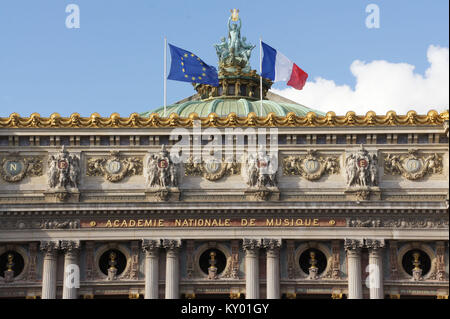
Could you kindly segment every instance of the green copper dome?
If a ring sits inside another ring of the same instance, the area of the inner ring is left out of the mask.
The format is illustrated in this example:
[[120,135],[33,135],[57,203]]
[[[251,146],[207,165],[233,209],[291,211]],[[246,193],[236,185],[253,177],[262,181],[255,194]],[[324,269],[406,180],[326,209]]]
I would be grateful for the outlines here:
[[[272,112],[279,116],[285,116],[292,111],[298,116],[304,116],[309,112],[313,112],[319,115],[325,115],[324,113],[307,107],[284,98],[269,91],[267,95],[267,99],[263,100],[262,115],[260,111],[260,101],[242,98],[238,99],[222,98],[218,98],[207,100],[184,100],[172,105],[167,106],[166,112],[166,116],[175,113],[181,117],[188,117],[191,113],[195,113],[201,117],[206,117],[212,113],[216,113],[219,117],[224,117],[233,112],[240,116],[246,116],[253,111],[258,116],[266,116]],[[158,113],[159,116],[164,116],[164,108],[161,107],[153,111],[142,113],[141,116],[147,116],[153,113]]]

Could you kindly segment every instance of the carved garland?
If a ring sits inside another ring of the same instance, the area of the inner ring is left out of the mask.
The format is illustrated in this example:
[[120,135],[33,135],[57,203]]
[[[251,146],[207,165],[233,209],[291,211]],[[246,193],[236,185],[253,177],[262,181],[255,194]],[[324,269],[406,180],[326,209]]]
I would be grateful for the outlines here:
[[384,165],[384,169],[385,173],[393,175],[401,175],[410,180],[418,180],[428,174],[441,174],[443,167],[442,155],[436,153],[432,154],[419,156],[417,150],[412,149],[408,151],[408,154],[403,155],[390,153],[385,156]]
[[199,163],[194,163],[192,156],[185,165],[185,176],[202,176],[206,179],[210,181],[215,181],[227,176],[240,174],[241,170],[241,164],[233,162],[234,163],[226,163],[222,160],[221,162],[212,160],[206,163],[205,162]]
[[329,156],[325,157],[319,156],[317,155],[317,151],[313,150],[308,150],[306,155],[300,156],[288,156],[283,159],[283,171],[284,175],[299,175],[303,177],[308,180],[312,181],[320,179],[325,173],[330,174],[338,174],[340,165],[338,157],[333,157]]
[[136,157],[132,157],[122,158],[118,152],[111,152],[111,155],[109,159],[105,158],[89,158],[87,162],[87,167],[86,174],[89,176],[104,176],[107,181],[114,182],[119,182],[127,176],[138,175],[142,175],[143,165],[142,159]]
[[18,182],[22,180],[26,175],[31,176],[41,176],[43,173],[43,162],[41,157],[21,157],[13,155],[1,158],[0,163],[0,174],[5,181],[10,182]]

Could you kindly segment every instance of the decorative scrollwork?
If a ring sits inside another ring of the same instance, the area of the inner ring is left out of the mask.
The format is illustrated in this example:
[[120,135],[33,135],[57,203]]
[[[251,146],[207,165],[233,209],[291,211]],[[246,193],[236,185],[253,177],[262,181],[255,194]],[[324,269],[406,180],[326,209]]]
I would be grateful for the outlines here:
[[318,180],[326,173],[331,175],[339,173],[339,158],[330,156],[324,157],[318,155],[316,150],[308,150],[306,155],[300,156],[288,156],[283,159],[283,171],[284,175],[299,175],[310,181]]
[[112,150],[110,158],[92,158],[88,159],[87,163],[87,167],[86,174],[89,176],[104,176],[107,181],[114,182],[118,182],[128,176],[137,175],[141,175],[143,170],[143,164],[142,159],[135,157],[128,157],[124,158],[120,156],[119,152]]
[[224,160],[220,161],[216,159],[207,160],[200,163],[195,163],[193,157],[191,156],[188,161],[185,165],[185,176],[202,176],[206,179],[210,181],[215,181],[227,176],[233,175],[241,173],[241,167],[240,163],[233,162],[225,163]]
[[41,157],[28,157],[20,156],[16,154],[12,154],[5,157],[0,158],[0,174],[3,179],[8,182],[18,182],[22,180],[25,176],[41,176],[43,173],[43,161]]
[[403,155],[399,154],[387,154],[384,161],[384,169],[385,173],[393,175],[401,175],[407,179],[412,180],[418,180],[428,174],[441,174],[443,167],[442,156],[436,153],[432,154],[419,156],[418,151],[412,148],[408,153]]

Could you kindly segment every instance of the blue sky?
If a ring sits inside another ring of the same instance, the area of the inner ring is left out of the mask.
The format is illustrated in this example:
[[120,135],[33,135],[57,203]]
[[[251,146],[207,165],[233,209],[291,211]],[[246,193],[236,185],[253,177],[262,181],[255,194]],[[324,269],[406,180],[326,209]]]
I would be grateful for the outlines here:
[[[163,36],[167,36],[169,42],[195,53],[207,63],[217,65],[217,59],[213,45],[227,34],[226,23],[232,8],[239,8],[243,24],[242,35],[256,45],[261,35],[264,41],[282,52],[309,73],[309,79],[320,77],[333,81],[338,85],[355,86],[355,79],[349,68],[353,61],[385,60],[394,63],[407,63],[415,66],[415,72],[423,74],[429,66],[426,54],[430,45],[448,48],[449,30],[449,0],[384,0],[352,0],[342,1],[328,0],[306,1],[302,0],[278,1],[255,0],[239,1],[194,0],[186,1],[130,0],[0,0],[0,116],[4,117],[15,111],[25,117],[36,111],[45,117],[56,111],[65,117],[76,111],[85,117],[95,111],[104,116],[117,112],[124,116],[157,108],[163,104]],[[189,83],[168,81],[168,100],[170,104],[193,94],[194,90]],[[365,24],[367,14],[364,8],[372,2],[380,7],[380,29],[368,29]],[[80,29],[67,29],[65,25],[67,4],[78,4],[80,11]],[[258,68],[259,51],[254,49],[251,66]],[[277,83],[273,88],[284,89],[285,84]]]

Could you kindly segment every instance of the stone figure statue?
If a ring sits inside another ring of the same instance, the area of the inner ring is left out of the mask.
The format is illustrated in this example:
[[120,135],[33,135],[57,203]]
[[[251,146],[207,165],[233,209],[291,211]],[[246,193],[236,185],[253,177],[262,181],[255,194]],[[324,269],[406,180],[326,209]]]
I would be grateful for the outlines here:
[[268,186],[271,187],[277,187],[277,169],[272,167],[277,163],[276,159],[268,155],[265,150],[261,147],[256,154],[252,154],[244,153],[242,160],[243,167],[242,172],[244,179],[249,187],[263,188]]
[[158,154],[151,154],[148,159],[145,171],[147,187],[151,188],[157,188],[178,187],[178,169],[177,165],[173,162],[165,148],[164,144]]
[[48,160],[48,185],[50,189],[57,188],[65,188],[68,186],[74,188],[78,188],[80,172],[80,158],[76,155],[71,155],[66,151],[64,145],[61,151],[55,155],[51,155]]
[[365,149],[361,148],[361,149],[354,153],[349,155],[346,159],[345,164],[345,171],[346,175],[347,187],[357,186],[364,187],[371,187],[378,186],[378,162],[376,154],[369,154]]

